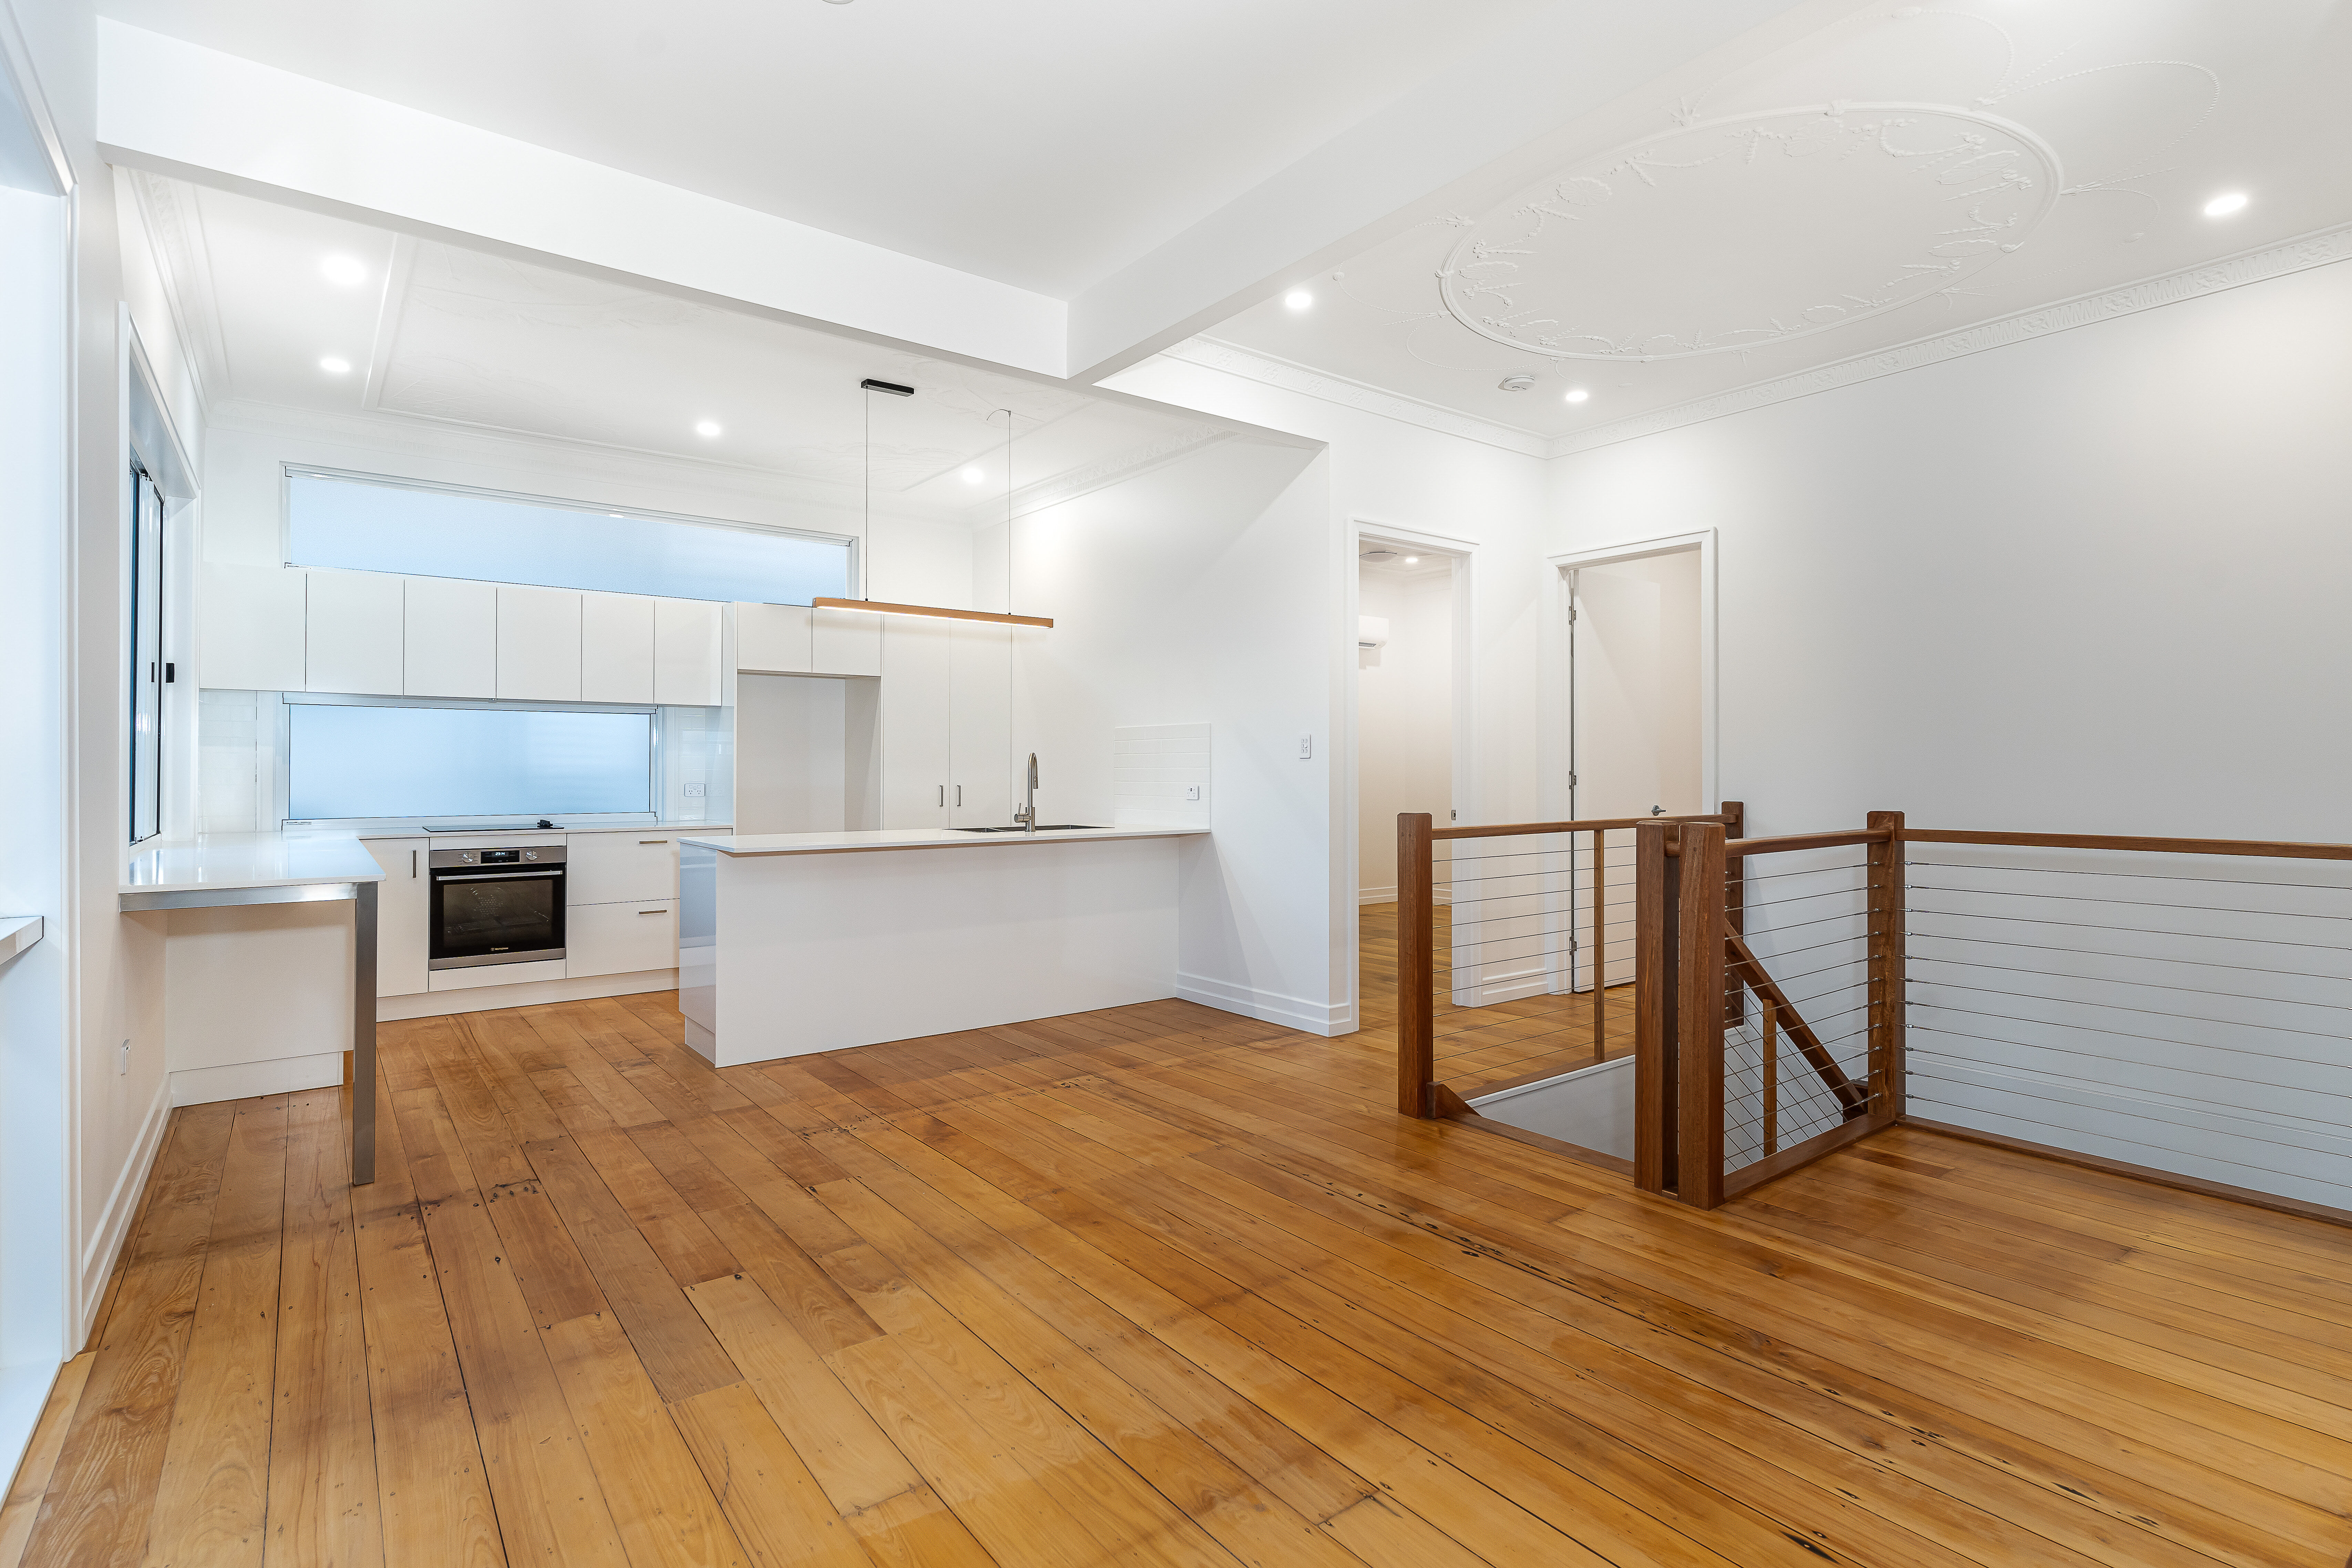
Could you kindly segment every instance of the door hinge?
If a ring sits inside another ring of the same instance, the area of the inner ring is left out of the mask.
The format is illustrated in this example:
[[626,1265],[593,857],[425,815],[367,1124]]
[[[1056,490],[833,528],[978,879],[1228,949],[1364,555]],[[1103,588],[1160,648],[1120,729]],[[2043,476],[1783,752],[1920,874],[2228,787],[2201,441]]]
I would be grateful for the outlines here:
[[1568,609],[1568,622],[1571,625],[1575,624],[1578,617],[1577,608],[1572,605]]
[[1573,788],[1578,787],[1578,774],[1571,771],[1568,782],[1569,787]]

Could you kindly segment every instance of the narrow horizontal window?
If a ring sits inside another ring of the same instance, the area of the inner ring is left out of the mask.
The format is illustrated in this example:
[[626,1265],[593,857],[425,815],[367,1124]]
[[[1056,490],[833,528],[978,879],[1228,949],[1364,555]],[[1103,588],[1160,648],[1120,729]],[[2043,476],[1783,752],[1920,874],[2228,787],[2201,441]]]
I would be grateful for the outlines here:
[[814,596],[850,595],[850,542],[679,519],[616,513],[527,499],[289,469],[289,564],[719,601],[805,604]]
[[288,766],[289,819],[309,821],[356,818],[414,818],[646,813],[654,810],[654,717],[651,713],[324,704],[310,702],[290,706]]

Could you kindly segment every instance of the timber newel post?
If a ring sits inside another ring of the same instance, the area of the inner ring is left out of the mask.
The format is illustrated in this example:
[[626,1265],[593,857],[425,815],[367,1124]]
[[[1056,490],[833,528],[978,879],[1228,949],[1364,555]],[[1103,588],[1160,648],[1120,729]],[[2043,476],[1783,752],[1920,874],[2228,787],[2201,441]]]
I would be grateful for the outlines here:
[[1398,816],[1398,872],[1399,901],[1397,943],[1398,1110],[1401,1114],[1423,1119],[1431,1118],[1429,1088],[1433,1079],[1433,815],[1403,813]]
[[1634,826],[1635,1120],[1634,1184],[1640,1190],[1660,1194],[1673,1189],[1676,1171],[1676,1095],[1673,1037],[1675,985],[1672,971],[1679,824],[1643,821]]
[[1685,1205],[1710,1209],[1724,1202],[1724,1049],[1726,963],[1725,831],[1718,823],[1693,821],[1681,825],[1676,922],[1670,937],[1675,947],[1674,1054],[1676,1066],[1676,1195]]
[[1886,830],[1887,840],[1868,846],[1868,1037],[1869,1116],[1880,1125],[1900,1120],[1906,1112],[1906,1021],[1907,1013],[1905,814],[1898,811],[1870,811],[1865,825],[1871,831]]

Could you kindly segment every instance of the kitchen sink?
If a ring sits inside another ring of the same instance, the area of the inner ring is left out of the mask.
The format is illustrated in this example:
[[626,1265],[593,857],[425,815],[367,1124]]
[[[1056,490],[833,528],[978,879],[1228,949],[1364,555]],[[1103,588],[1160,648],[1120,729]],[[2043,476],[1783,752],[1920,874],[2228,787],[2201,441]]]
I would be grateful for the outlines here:
[[[960,827],[952,830],[977,833],[1005,834],[1022,834],[1030,831],[1026,826],[1017,825],[1003,826]],[[1107,830],[1102,825],[1061,824],[1044,824],[1037,826],[1036,831]]]

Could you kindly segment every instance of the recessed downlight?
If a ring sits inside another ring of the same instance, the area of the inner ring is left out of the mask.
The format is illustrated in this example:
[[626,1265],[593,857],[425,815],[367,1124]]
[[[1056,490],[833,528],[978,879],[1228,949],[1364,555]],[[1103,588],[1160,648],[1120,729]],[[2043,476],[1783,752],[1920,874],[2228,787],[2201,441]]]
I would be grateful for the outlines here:
[[707,418],[697,423],[693,428],[698,435],[706,438],[715,438],[722,435],[722,428],[718,422]]
[[1407,555],[1402,558],[1402,564],[1408,566],[1415,565],[1419,563],[1421,558],[1415,555]]
[[368,275],[366,267],[354,258],[338,254],[325,257],[320,263],[320,272],[331,281],[341,286],[352,286],[363,281]]
[[321,358],[319,363],[321,370],[331,374],[340,375],[349,374],[352,367],[351,362],[341,357],[330,355]]
[[1284,295],[1284,304],[1292,310],[1305,310],[1314,304],[1314,293],[1305,289],[1295,289]]
[[983,483],[986,476],[983,469],[976,465],[961,469],[961,477],[966,483],[975,485]]
[[2207,217],[2221,217],[2234,215],[2247,206],[2250,199],[2244,192],[2230,192],[2216,195],[2206,203],[2202,210]]
[[1569,390],[1564,395],[1564,400],[1570,404],[1581,404],[1589,399],[1590,394],[1587,389],[1580,387]]

